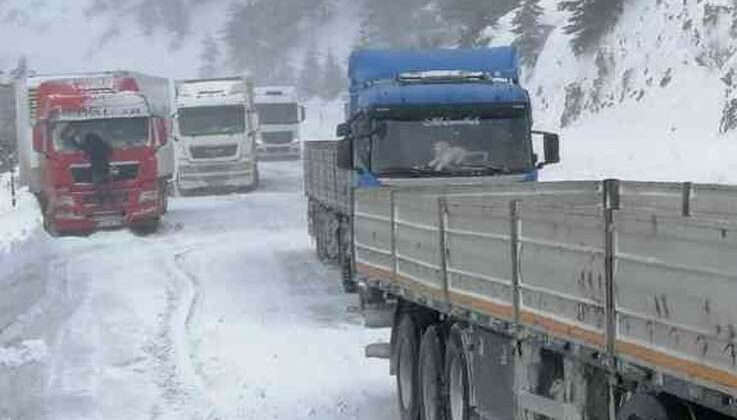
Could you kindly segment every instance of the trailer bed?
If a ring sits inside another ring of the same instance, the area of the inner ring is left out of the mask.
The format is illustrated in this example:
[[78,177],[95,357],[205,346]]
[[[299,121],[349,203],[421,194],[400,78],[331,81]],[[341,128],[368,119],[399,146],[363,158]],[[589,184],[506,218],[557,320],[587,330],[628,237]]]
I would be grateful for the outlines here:
[[487,327],[502,330],[520,338],[536,336],[573,344],[597,356],[602,365],[623,375],[656,371],[663,387],[674,393],[690,392],[693,384],[737,398],[737,217],[737,187],[709,185],[607,181],[602,182],[512,183],[480,188],[442,188],[385,187],[355,190],[354,250],[356,270],[360,280],[392,294]]

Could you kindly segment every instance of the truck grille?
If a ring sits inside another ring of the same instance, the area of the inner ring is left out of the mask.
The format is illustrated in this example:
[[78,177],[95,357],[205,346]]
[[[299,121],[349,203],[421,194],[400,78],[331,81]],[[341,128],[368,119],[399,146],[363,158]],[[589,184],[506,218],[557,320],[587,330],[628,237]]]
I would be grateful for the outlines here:
[[[139,163],[113,163],[110,168],[110,174],[113,182],[127,181],[137,179],[139,168]],[[83,183],[87,184],[92,183],[91,169],[89,165],[71,167],[71,172],[74,183]]]
[[84,196],[84,204],[91,205],[101,206],[103,205],[116,207],[121,206],[127,203],[129,199],[129,195],[128,191],[122,190],[114,190],[107,192],[97,192]]
[[231,157],[236,155],[238,149],[238,145],[226,145],[222,146],[196,146],[189,148],[193,159],[207,159],[218,158]]
[[284,144],[289,143],[293,141],[293,132],[263,132],[262,135],[263,143],[268,144]]

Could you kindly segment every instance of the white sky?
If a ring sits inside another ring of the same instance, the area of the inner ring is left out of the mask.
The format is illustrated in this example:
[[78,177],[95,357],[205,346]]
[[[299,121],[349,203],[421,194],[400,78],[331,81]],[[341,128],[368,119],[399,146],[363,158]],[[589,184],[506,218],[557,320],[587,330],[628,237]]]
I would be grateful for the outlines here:
[[[112,18],[97,16],[93,19],[84,15],[87,0],[0,0],[3,12],[0,16],[0,39],[6,40],[0,50],[0,68],[7,70],[14,67],[20,55],[26,54],[32,68],[40,73],[49,73],[120,69],[137,70],[177,78],[195,76],[200,65],[199,58],[202,35],[209,30],[216,34],[221,27],[221,20],[226,14],[224,8],[228,2],[217,0],[195,14],[193,34],[185,39],[181,48],[176,50],[171,48],[171,40],[167,35],[160,33],[150,37],[144,36],[138,24],[125,17],[117,24],[124,30],[107,45],[99,46],[99,39],[112,25]],[[6,11],[15,7],[23,12],[15,15],[15,19],[9,21]]]

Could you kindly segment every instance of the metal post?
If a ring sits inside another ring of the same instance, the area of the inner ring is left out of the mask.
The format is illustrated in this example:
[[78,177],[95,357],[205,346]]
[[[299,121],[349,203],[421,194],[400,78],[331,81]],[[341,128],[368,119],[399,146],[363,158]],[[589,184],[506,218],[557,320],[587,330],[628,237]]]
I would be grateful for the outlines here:
[[608,179],[604,181],[604,201],[603,205],[604,219],[604,247],[605,259],[604,263],[606,291],[605,308],[606,332],[606,347],[607,353],[611,359],[614,355],[616,339],[616,320],[615,289],[614,285],[615,279],[615,256],[616,248],[615,225],[614,217],[615,211],[619,209],[620,200],[619,193],[619,180]]
[[448,212],[447,199],[441,196],[438,200],[438,229],[439,233],[440,255],[441,273],[444,295],[447,303],[450,301],[449,296],[448,271],[448,256],[449,250],[447,244],[447,222]]
[[397,218],[396,199],[395,195],[396,191],[392,189],[390,192],[390,202],[391,210],[390,208],[391,238],[392,268],[392,281],[396,282],[398,274],[397,242],[396,236],[397,232]]
[[510,202],[510,238],[511,252],[512,274],[512,292],[513,314],[515,323],[519,326],[520,318],[520,307],[521,305],[520,296],[520,235],[521,221],[519,213],[519,200],[514,200]]
[[690,182],[686,182],[682,184],[682,217],[691,217],[691,201],[693,188],[693,184]]

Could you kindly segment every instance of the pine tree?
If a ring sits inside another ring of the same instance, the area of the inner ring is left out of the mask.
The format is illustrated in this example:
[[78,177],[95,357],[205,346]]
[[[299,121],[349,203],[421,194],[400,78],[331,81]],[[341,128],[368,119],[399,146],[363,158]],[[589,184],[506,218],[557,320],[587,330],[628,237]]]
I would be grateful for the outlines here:
[[567,25],[563,28],[566,33],[574,35],[572,42],[572,46],[575,53],[580,54],[590,51],[601,41],[602,37],[612,29],[616,24],[623,10],[623,4],[624,0],[565,0],[558,4],[559,10],[567,11],[571,13]]
[[290,59],[296,47],[301,45],[305,37],[309,37],[320,19],[325,19],[331,5],[327,0],[302,0],[298,2],[291,0],[263,0],[231,4],[229,15],[223,33],[223,40],[227,50],[228,62],[236,70],[248,70],[254,77],[257,82],[268,83],[276,81],[291,81],[294,74]]
[[215,77],[219,71],[221,57],[220,50],[212,34],[208,33],[203,39],[202,46],[202,50],[200,56],[201,65],[198,72],[200,77],[205,78]]
[[499,18],[510,12],[519,5],[520,0],[438,0],[438,4],[441,12],[447,22],[457,29],[458,42],[462,46],[477,46],[481,34],[487,27],[494,26]]
[[27,57],[24,55],[19,58],[16,67],[10,72],[12,76],[16,79],[22,79],[34,72],[30,70],[28,63]]
[[429,0],[371,0],[366,2],[363,19],[361,26],[359,45],[365,47],[398,48],[416,48],[416,34],[413,28],[415,13],[427,5]]
[[321,68],[316,50],[313,45],[305,54],[298,82],[298,86],[300,93],[303,98],[308,99],[317,96],[320,92],[322,81],[320,77],[321,73]]
[[346,77],[341,66],[337,61],[331,49],[329,50],[326,56],[322,74],[323,79],[322,86],[319,93],[320,97],[327,100],[332,100],[338,97],[340,93],[344,88],[345,84],[344,82]]
[[523,64],[531,67],[535,65],[538,55],[544,46],[546,35],[546,29],[540,22],[540,18],[544,12],[540,4],[540,0],[523,0],[514,17],[513,22],[513,31],[517,36],[514,43],[517,47]]

